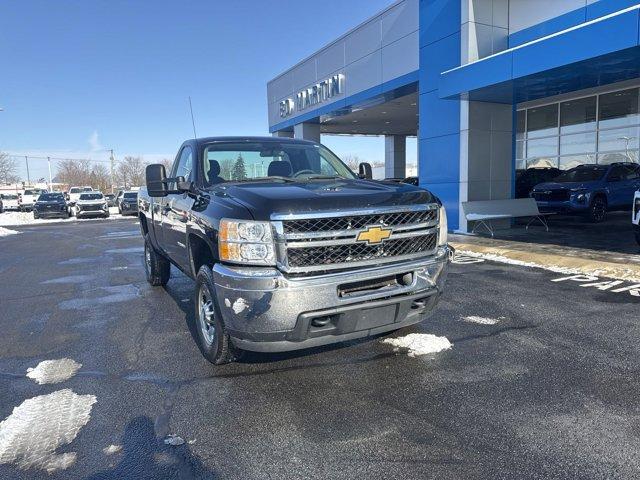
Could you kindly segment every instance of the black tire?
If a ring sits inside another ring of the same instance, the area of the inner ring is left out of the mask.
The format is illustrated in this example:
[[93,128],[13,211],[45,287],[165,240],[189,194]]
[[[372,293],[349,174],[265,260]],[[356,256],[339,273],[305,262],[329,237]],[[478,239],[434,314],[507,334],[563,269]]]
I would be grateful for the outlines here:
[[636,240],[639,245],[640,245],[640,228],[636,228],[635,235]]
[[150,242],[148,234],[145,236],[144,255],[144,263],[147,282],[153,286],[165,286],[168,282],[170,278],[170,262],[162,255],[156,251]]
[[36,212],[34,209],[33,214],[34,219],[39,219],[39,213],[38,215],[37,210]]
[[232,362],[240,356],[241,351],[233,345],[227,332],[216,300],[214,279],[210,267],[203,265],[197,275],[196,280],[194,306],[195,312],[195,325],[199,347],[204,357],[211,363],[215,365],[220,365]]
[[119,206],[118,208],[118,212],[121,216],[122,214],[123,216],[121,208]]
[[593,223],[599,223],[603,222],[606,218],[607,210],[607,203],[606,198],[601,195],[597,195],[592,201],[589,210],[588,216],[589,220]]

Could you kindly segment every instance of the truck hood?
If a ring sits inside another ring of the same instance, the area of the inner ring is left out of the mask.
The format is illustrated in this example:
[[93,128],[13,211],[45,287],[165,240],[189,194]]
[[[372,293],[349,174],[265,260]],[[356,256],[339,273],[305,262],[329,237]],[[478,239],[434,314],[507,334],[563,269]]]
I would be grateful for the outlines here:
[[551,190],[568,190],[593,189],[599,182],[564,182],[560,183],[556,182],[547,182],[540,184],[536,185],[533,190],[537,192],[538,191]]
[[331,180],[315,180],[291,183],[271,182],[256,182],[224,184],[214,189],[215,194],[229,197],[247,208],[256,220],[269,220],[272,214],[308,213],[327,211],[356,210],[371,208],[433,203],[436,199],[429,191],[407,184],[390,182],[349,179],[333,179]]

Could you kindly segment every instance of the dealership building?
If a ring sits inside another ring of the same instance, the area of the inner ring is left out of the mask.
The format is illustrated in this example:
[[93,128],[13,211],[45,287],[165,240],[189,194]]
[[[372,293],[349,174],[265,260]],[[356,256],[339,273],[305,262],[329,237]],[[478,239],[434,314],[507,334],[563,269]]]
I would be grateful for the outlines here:
[[554,167],[566,169],[580,164],[638,160],[640,132],[639,101],[640,73],[640,1],[631,0],[400,0],[282,73],[267,84],[269,128],[273,135],[316,140],[328,134],[385,136],[385,173],[387,177],[405,177],[407,137],[417,137],[419,184],[437,194],[447,206],[450,229],[466,231],[468,227],[460,206],[465,201],[513,198],[517,172],[531,167]]

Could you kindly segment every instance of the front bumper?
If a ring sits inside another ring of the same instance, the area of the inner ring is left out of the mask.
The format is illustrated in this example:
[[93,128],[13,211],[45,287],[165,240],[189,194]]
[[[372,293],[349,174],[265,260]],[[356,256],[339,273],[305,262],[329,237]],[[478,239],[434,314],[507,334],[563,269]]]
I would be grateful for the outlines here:
[[576,214],[583,213],[587,213],[589,209],[589,203],[580,203],[573,201],[536,201],[538,208],[541,213],[572,213]]
[[54,211],[48,210],[41,210],[37,209],[34,211],[36,211],[39,217],[44,219],[47,218],[68,218],[69,214],[68,215],[68,210],[61,211],[59,210]]
[[108,210],[104,210],[100,209],[102,210],[76,210],[76,218],[97,217],[101,217],[108,216],[109,214]]
[[[360,338],[393,330],[422,321],[437,303],[442,292],[453,250],[444,246],[432,257],[377,267],[306,277],[285,276],[279,270],[217,265],[213,269],[218,307],[233,342],[237,347],[247,350],[266,352],[295,350]],[[380,286],[377,281],[402,277],[409,273],[411,282]]]

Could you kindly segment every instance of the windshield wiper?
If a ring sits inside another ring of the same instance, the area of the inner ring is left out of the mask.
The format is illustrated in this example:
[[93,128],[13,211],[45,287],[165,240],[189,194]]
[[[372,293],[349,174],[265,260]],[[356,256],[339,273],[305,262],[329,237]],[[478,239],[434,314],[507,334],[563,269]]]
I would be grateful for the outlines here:
[[305,178],[309,180],[314,179],[323,179],[321,180],[328,179],[326,180],[335,179],[341,179],[346,178],[338,175],[337,175],[322,175],[320,174],[316,175],[311,175]]
[[262,182],[266,180],[279,180],[283,181],[287,183],[295,183],[297,180],[288,177],[280,176],[268,176],[264,177],[249,178],[242,180],[237,180],[234,182],[241,183],[247,183]]

